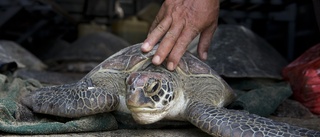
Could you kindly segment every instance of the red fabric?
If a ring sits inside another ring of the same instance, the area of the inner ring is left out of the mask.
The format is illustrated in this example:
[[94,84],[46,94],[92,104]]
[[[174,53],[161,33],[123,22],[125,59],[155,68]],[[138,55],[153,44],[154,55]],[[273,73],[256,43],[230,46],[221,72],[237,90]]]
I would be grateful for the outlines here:
[[320,43],[316,45],[309,49],[298,58],[283,69],[283,75],[285,79],[289,82],[293,91],[293,98],[300,102],[305,106],[312,112],[316,114],[320,114]]

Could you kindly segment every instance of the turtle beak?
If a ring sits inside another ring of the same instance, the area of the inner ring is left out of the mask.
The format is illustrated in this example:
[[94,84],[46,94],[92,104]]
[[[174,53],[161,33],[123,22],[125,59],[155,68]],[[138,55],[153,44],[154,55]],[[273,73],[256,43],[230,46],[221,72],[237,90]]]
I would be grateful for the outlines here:
[[126,103],[129,109],[132,108],[150,108],[154,105],[153,104],[152,100],[148,97],[146,97],[143,91],[143,88],[133,88],[135,89],[130,88],[128,88],[133,90],[128,90],[126,97]]

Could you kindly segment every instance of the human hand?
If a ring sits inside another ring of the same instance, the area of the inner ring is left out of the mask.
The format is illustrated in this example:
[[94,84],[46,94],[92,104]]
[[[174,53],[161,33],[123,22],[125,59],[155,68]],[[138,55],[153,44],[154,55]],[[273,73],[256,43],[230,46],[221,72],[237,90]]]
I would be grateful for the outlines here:
[[200,38],[197,49],[200,59],[205,60],[207,57],[207,52],[210,45],[213,34],[217,26],[219,7],[219,0],[165,0],[160,9],[155,19],[150,28],[149,33],[141,48],[142,52],[147,52],[151,51],[155,44],[162,38],[163,38],[151,62],[156,65],[160,65],[165,59],[167,56],[167,69],[174,70],[177,66],[181,58],[186,51],[190,42],[200,33]]

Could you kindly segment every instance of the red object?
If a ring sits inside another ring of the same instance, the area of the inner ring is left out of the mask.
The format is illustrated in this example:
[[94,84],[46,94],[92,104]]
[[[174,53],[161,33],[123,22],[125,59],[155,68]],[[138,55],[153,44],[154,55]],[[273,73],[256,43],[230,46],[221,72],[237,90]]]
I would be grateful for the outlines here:
[[320,115],[320,43],[309,49],[308,50],[295,60],[283,69],[283,75],[285,79],[289,82],[293,91],[293,98],[300,102],[305,106],[312,112],[316,114]]

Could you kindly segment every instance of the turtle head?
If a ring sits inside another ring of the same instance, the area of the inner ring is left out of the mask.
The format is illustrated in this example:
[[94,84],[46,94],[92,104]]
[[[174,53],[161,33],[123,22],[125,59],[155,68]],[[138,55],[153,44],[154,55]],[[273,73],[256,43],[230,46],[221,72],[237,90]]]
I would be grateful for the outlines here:
[[153,123],[160,120],[164,118],[168,112],[169,109],[173,106],[173,102],[175,94],[174,91],[173,82],[170,76],[162,73],[152,72],[135,72],[128,77],[126,81],[127,85],[126,102],[128,108],[131,112],[133,117],[138,123],[145,124]]

